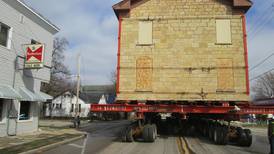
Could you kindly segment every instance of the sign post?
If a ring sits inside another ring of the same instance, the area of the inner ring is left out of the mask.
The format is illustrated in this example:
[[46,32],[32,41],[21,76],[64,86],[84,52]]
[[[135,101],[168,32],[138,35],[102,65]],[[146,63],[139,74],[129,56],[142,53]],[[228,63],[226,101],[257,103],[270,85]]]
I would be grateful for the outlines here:
[[27,69],[38,69],[43,68],[44,64],[43,66],[44,58],[44,44],[32,44],[28,45],[25,45],[24,47],[26,51],[26,55],[25,64],[24,68]]

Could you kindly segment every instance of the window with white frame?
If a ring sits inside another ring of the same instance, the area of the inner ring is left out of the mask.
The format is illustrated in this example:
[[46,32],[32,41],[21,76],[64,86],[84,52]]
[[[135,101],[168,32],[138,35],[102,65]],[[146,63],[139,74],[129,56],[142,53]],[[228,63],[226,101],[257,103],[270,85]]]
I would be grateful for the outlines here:
[[139,24],[139,33],[138,44],[141,45],[151,45],[153,44],[152,39],[153,39],[152,36],[152,32],[153,32],[152,28],[153,26],[152,21],[140,21]]
[[9,35],[10,27],[0,22],[0,45],[3,46],[8,47],[9,37]]
[[24,101],[20,102],[20,107],[19,120],[29,120],[31,117],[31,102],[27,101]]
[[4,102],[3,99],[0,99],[0,123],[3,119],[3,112],[4,108],[3,110],[4,106]]

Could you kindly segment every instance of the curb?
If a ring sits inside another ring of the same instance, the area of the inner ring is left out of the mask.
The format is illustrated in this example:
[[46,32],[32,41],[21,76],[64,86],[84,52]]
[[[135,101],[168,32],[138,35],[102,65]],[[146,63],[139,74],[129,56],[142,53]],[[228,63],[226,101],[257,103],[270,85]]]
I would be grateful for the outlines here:
[[75,141],[80,139],[88,137],[87,136],[87,134],[85,133],[78,137],[76,137],[69,139],[59,142],[44,146],[43,146],[39,148],[33,149],[25,152],[19,153],[22,154],[31,154],[40,153],[48,150],[59,146],[62,145]]

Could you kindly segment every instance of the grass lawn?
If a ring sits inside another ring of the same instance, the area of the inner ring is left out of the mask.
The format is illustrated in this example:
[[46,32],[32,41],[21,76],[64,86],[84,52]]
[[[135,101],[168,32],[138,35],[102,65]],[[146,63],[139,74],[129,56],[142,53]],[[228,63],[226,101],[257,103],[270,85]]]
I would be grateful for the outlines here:
[[42,147],[48,145],[56,143],[63,141],[67,139],[69,139],[80,136],[82,134],[62,134],[64,135],[59,135],[43,139],[35,140],[31,142],[26,143],[19,145],[13,146],[8,148],[0,149],[0,154],[15,154],[25,152],[34,149]]

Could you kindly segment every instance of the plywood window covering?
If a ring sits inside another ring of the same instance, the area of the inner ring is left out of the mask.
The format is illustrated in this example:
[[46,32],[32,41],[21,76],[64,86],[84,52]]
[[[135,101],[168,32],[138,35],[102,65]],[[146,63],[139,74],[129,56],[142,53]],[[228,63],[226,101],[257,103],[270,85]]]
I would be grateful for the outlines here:
[[152,91],[152,72],[153,74],[152,65],[152,59],[149,57],[141,57],[137,59],[136,64],[136,90],[139,91]]
[[141,45],[151,45],[152,43],[152,21],[140,21],[139,24],[139,35],[138,44]]
[[217,91],[234,91],[234,81],[233,64],[233,60],[231,59],[218,59],[217,61],[218,73],[217,78],[218,76],[218,87]]
[[216,31],[217,43],[220,44],[230,44],[232,43],[231,34],[231,21],[228,19],[217,19],[216,22]]

